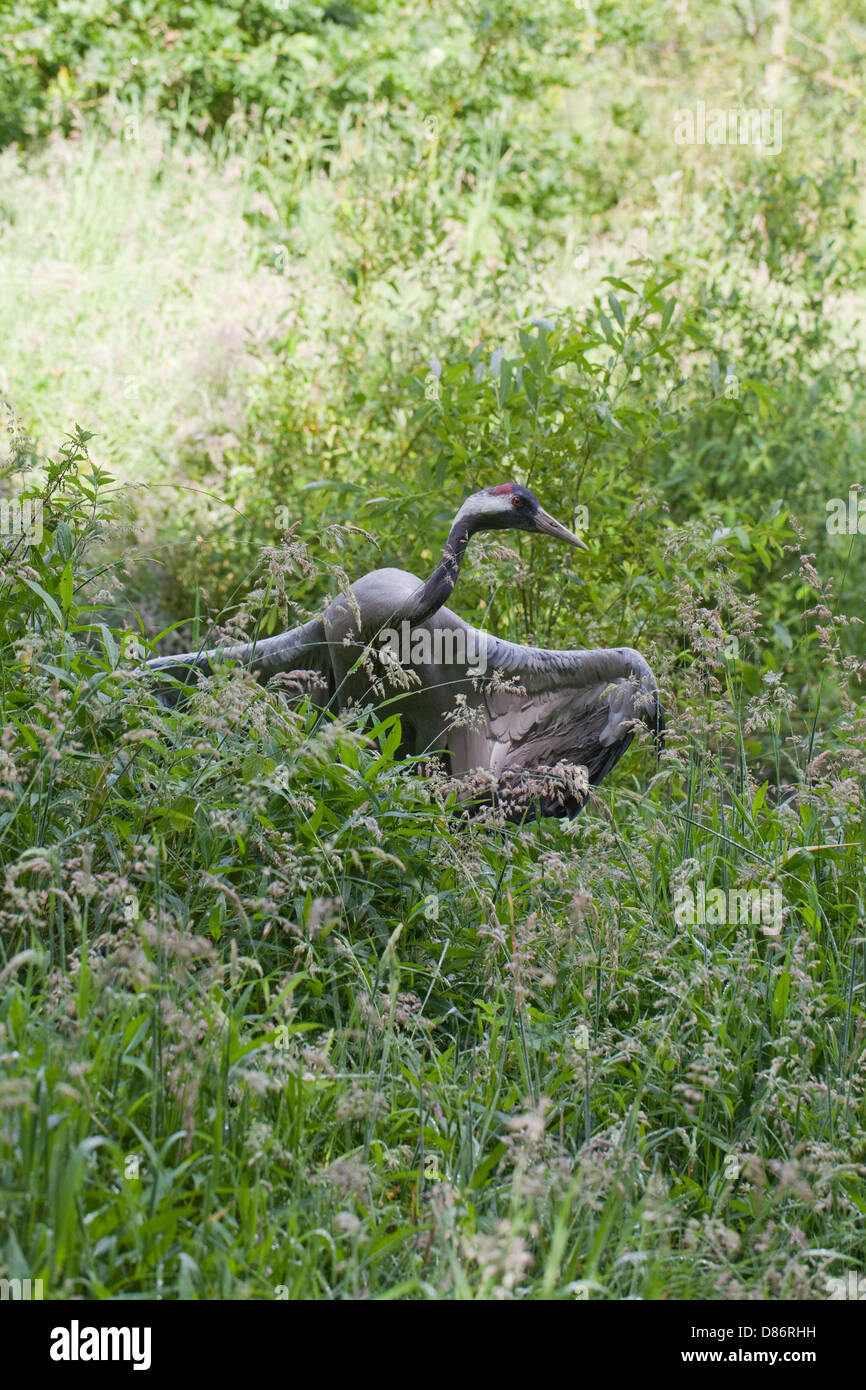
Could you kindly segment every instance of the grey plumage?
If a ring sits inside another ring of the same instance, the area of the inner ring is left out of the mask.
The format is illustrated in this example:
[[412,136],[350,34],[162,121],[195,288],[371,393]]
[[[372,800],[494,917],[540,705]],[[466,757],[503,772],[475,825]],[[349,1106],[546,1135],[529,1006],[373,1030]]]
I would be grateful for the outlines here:
[[[648,724],[660,742],[664,726],[656,680],[642,655],[630,648],[557,651],[506,642],[472,627],[443,604],[454,586],[469,539],[476,531],[509,528],[538,531],[586,548],[581,540],[548,516],[528,490],[509,484],[472,496],[457,515],[440,564],[426,583],[400,569],[381,569],[354,583],[350,597],[341,594],[322,615],[284,634],[247,645],[152,660],[150,668],[183,683],[227,660],[239,661],[265,683],[276,674],[302,673],[315,705],[337,709],[371,701],[374,686],[401,716],[404,753],[441,755],[456,778],[480,772],[491,800],[500,800],[509,818],[517,820],[536,809],[543,815],[575,815],[585,802],[587,786],[598,784],[628,748],[638,722]],[[381,635],[406,621],[415,637],[427,630],[429,651],[438,643],[450,655],[411,663],[417,684],[399,691],[381,654]]]

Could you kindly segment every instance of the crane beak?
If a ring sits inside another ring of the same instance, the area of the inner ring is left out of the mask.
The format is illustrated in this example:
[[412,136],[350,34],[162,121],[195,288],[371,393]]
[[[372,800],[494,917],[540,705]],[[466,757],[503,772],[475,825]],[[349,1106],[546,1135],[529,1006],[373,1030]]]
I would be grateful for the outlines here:
[[534,517],[535,529],[538,532],[566,542],[575,547],[585,550],[589,549],[585,542],[556,520],[541,507]]

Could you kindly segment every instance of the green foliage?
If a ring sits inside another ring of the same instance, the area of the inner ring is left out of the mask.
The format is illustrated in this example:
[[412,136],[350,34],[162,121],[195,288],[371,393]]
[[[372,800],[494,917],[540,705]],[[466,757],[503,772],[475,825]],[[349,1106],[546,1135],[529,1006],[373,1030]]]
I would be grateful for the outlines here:
[[[189,120],[202,132],[220,126],[238,110],[315,124],[323,114],[317,97],[325,94],[325,117],[375,101],[400,102],[426,99],[476,117],[496,107],[503,98],[535,99],[540,85],[566,80],[573,57],[573,5],[567,0],[502,7],[424,6],[411,13],[393,0],[366,0],[322,6],[290,0],[264,0],[260,3],[142,0],[122,8],[103,0],[63,0],[49,7],[26,0],[15,0],[5,18],[0,59],[3,99],[0,109],[0,143],[44,134],[61,122],[68,126],[77,110],[119,94],[168,112],[180,128]],[[606,42],[634,41],[646,32],[647,18],[624,20],[618,6],[599,6]],[[451,57],[466,81],[456,88],[443,74],[428,76]],[[474,71],[484,71],[484,84],[470,82]],[[440,61],[427,60],[434,45]],[[416,61],[403,61],[407,46]]]
[[[567,828],[545,821],[518,831],[456,820],[445,788],[394,761],[398,717],[324,721],[231,673],[218,674],[183,713],[155,705],[128,633],[103,622],[99,549],[119,513],[109,478],[89,466],[86,435],[78,431],[47,471],[41,542],[12,544],[0,609],[4,664],[1,842],[6,882],[0,922],[4,1119],[1,1137],[6,1272],[44,1278],[49,1296],[278,1297],[613,1297],[822,1296],[829,1258],[857,1261],[862,1192],[862,824],[829,766],[798,802],[776,802],[750,777],[738,708],[706,682],[720,669],[718,643],[694,641],[675,749],[643,798],[626,789]],[[777,884],[785,898],[783,922],[683,926],[673,911],[675,887],[698,874],[714,887]],[[785,703],[757,700],[743,712],[780,738]],[[526,343],[528,363],[553,350],[544,328]],[[702,546],[707,577],[717,570],[718,551]],[[863,758],[863,721],[850,727]],[[739,738],[741,767],[725,764]]]
[[[11,413],[2,500],[39,504],[39,536],[4,526],[0,583],[0,1275],[45,1279],[46,1297],[813,1298],[863,1260],[864,1063],[862,626],[851,602],[866,581],[859,535],[827,535],[827,502],[856,482],[862,456],[862,236],[856,212],[863,106],[847,75],[860,60],[857,32],[810,12],[779,74],[783,149],[676,146],[673,111],[704,97],[759,106],[773,55],[770,11],[609,3],[296,5],[13,2],[0,35],[0,209],[5,278],[3,383],[34,441]],[[141,662],[148,650],[292,624],[350,579],[382,563],[426,574],[467,491],[511,477],[527,483],[564,523],[586,523],[589,556],[514,536],[472,543],[453,606],[499,635],[553,646],[636,645],[657,669],[670,725],[663,758],[638,743],[574,824],[462,820],[438,771],[397,761],[399,700],[336,720],[225,669],[178,712],[161,706]],[[700,884],[707,893],[779,892],[781,917],[684,921],[677,896]],[[85,422],[54,452],[55,421]]]
[[0,73],[5,80],[0,135],[2,142],[44,133],[61,121],[69,122],[72,111],[112,93],[152,97],[175,112],[180,105],[192,119],[222,123],[237,105],[291,103],[297,95],[329,25],[327,11],[312,5],[242,4],[235,0],[217,5],[202,0],[166,4],[148,0],[119,8],[103,0],[63,0],[57,5],[16,4],[6,19]]

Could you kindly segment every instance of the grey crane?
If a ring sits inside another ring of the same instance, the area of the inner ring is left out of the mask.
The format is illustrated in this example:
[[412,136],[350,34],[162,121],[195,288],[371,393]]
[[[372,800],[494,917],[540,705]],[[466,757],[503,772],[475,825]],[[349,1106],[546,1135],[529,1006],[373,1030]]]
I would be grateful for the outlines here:
[[331,603],[324,614],[280,635],[243,645],[153,659],[149,668],[184,684],[232,660],[252,669],[263,684],[278,674],[296,673],[309,683],[312,700],[323,709],[369,704],[374,688],[380,696],[389,670],[393,681],[400,637],[409,638],[411,685],[396,697],[401,720],[403,754],[440,754],[453,774],[485,799],[499,802],[508,819],[520,821],[531,809],[545,816],[575,816],[585,802],[589,785],[598,785],[628,748],[639,721],[647,724],[661,744],[664,723],[656,679],[643,657],[634,649],[547,650],[506,642],[471,626],[443,604],[453,591],[470,538],[478,532],[513,529],[548,535],[585,550],[585,543],[547,513],[532,492],[517,483],[506,483],[471,495],[457,513],[439,564],[425,583],[406,571],[386,567],[365,575]]

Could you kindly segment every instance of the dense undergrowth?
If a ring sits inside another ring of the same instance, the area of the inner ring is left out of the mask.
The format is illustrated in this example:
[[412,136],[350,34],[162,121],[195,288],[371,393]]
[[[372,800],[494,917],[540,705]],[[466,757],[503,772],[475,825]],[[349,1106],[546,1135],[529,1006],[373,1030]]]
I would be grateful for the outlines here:
[[[394,762],[394,714],[322,721],[229,671],[178,714],[154,701],[135,640],[105,624],[101,533],[118,522],[109,478],[88,467],[85,437],[66,445],[45,492],[42,542],[8,555],[0,611],[4,649],[2,1023],[6,1267],[43,1278],[52,1295],[291,1296],[335,1295],[745,1297],[825,1297],[833,1278],[862,1259],[864,1054],[863,826],[859,808],[866,747],[862,705],[846,705],[843,730],[809,763],[809,734],[793,731],[789,693],[775,681],[754,698],[735,688],[714,622],[694,613],[682,697],[660,765],[645,754],[648,791],[636,795],[637,754],[613,795],[598,797],[575,823],[540,822],[518,829],[458,819],[440,780]],[[779,890],[783,910],[770,920],[683,926],[675,890],[700,879],[709,887]],[[787,771],[757,783],[745,751],[758,736]],[[832,622],[822,638],[831,677],[839,679]],[[819,579],[804,561],[799,575],[820,602]],[[738,615],[744,644],[756,617],[746,604]]]
[[[864,898],[863,537],[827,532],[828,505],[856,484],[863,449],[861,103],[850,74],[862,65],[860,29],[833,6],[779,36],[781,7],[568,5],[157,6],[15,2],[0,31],[0,383],[9,435],[2,496],[30,526],[4,527],[0,583],[0,1277],[43,1278],[46,1297],[825,1298],[864,1266],[866,1049]],[[576,564],[551,543],[473,541],[453,606],[500,636],[552,646],[636,645],[657,670],[670,727],[663,756],[637,742],[575,823],[461,820],[437,771],[397,761],[399,702],[334,721],[225,670],[179,712],[163,709],[142,666],[147,652],[293,625],[357,575],[383,563],[427,573],[466,492],[511,477],[526,481],[566,524],[584,511],[591,552]],[[674,111],[705,97],[722,105],[776,103],[785,118],[781,151],[675,144]],[[684,897],[762,892],[778,911],[682,914]]]

